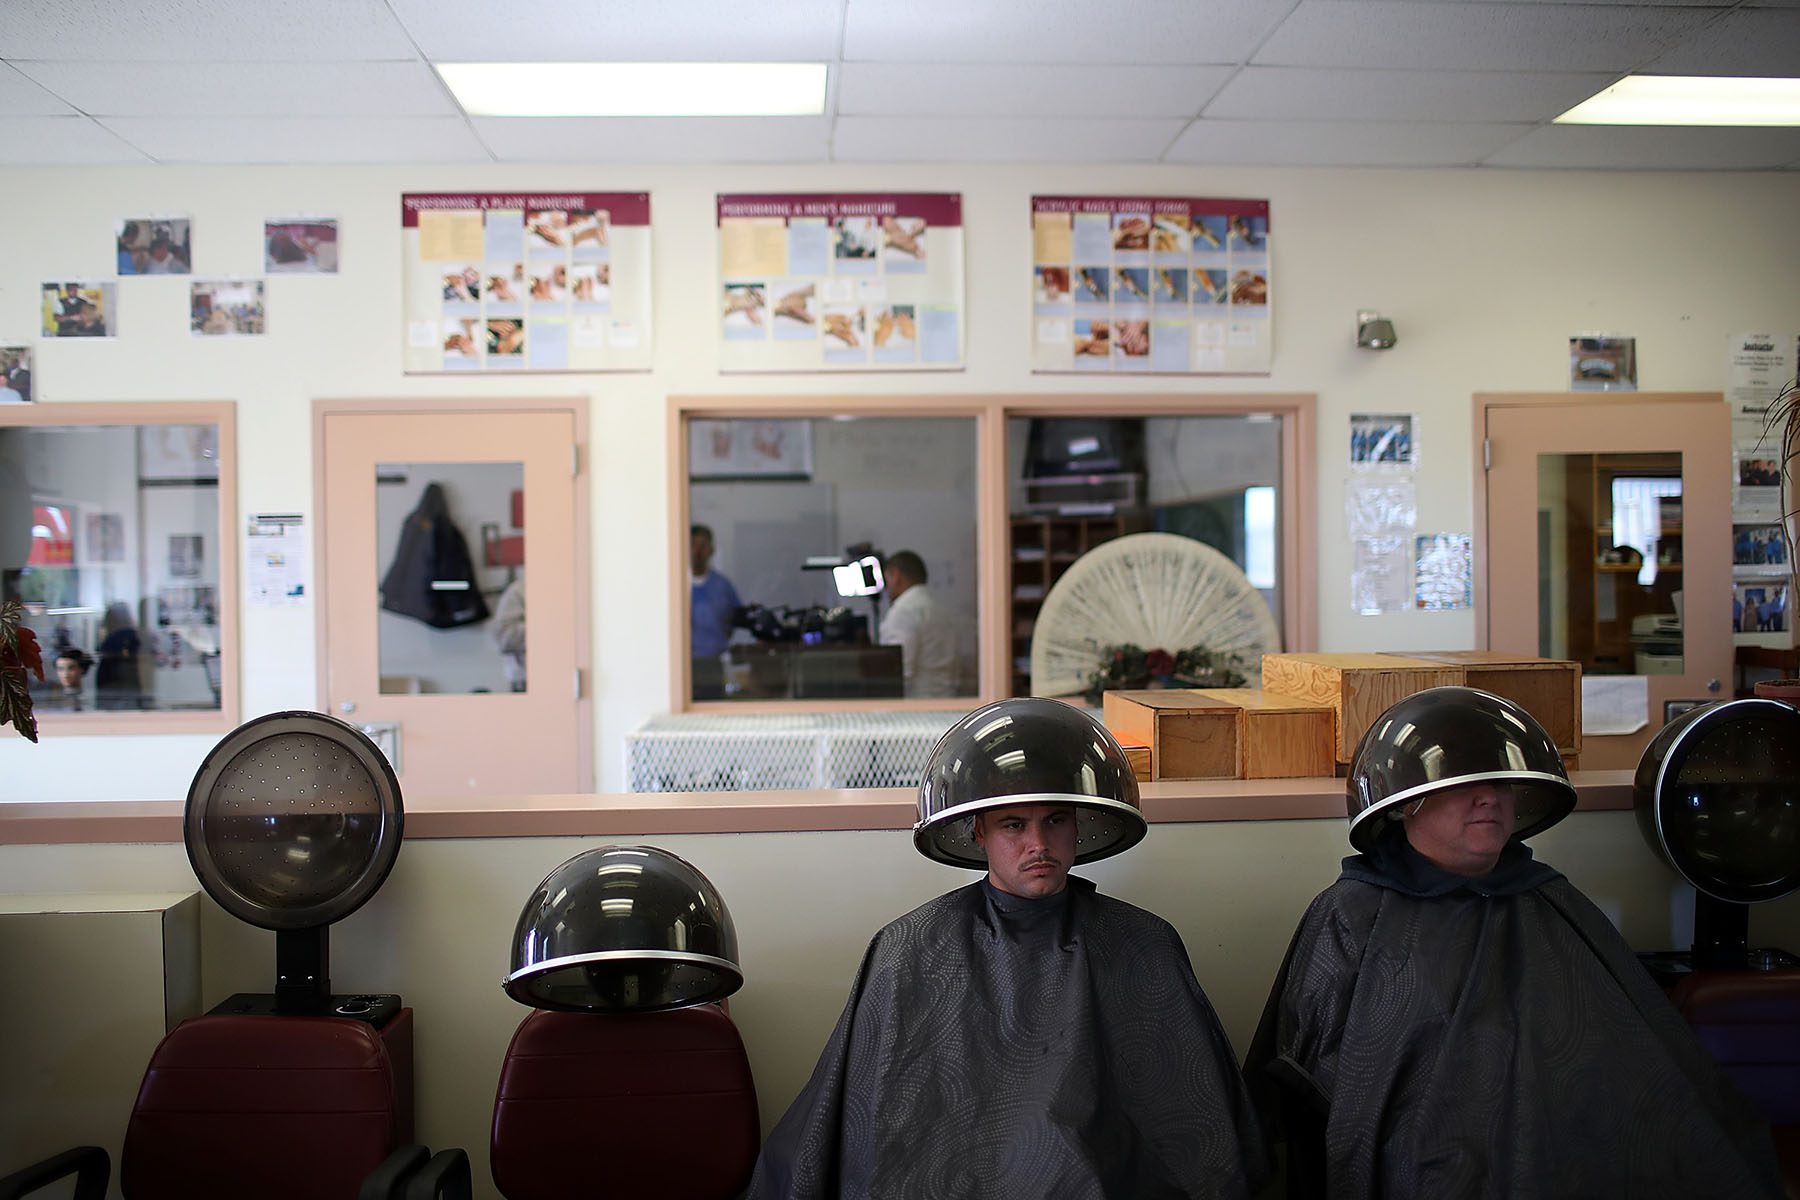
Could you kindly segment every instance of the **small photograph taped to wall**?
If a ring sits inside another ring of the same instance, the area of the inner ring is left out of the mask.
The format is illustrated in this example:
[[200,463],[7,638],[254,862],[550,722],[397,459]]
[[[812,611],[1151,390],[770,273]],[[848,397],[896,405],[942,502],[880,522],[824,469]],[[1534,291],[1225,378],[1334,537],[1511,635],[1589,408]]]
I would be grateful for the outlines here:
[[200,336],[261,336],[265,331],[264,283],[260,280],[242,281],[196,281],[190,285],[191,333]]
[[1734,582],[1732,607],[1734,631],[1738,633],[1785,633],[1790,629],[1788,586],[1785,580],[1764,581],[1739,580]]
[[1352,414],[1350,421],[1349,455],[1352,469],[1416,469],[1418,465],[1415,431],[1416,417],[1410,414]]
[[182,218],[126,218],[118,223],[116,238],[117,274],[121,276],[148,275],[186,275],[192,273],[191,219]]
[[0,346],[0,403],[29,403],[33,401],[31,358],[31,346]]
[[1637,365],[1635,355],[1635,338],[1609,335],[1579,335],[1569,338],[1570,389],[1576,391],[1635,391],[1637,387]]
[[1738,487],[1780,487],[1780,461],[1773,457],[1756,457],[1747,456],[1739,458]]
[[1756,573],[1745,568],[1770,568],[1785,572],[1789,562],[1789,550],[1780,524],[1741,523],[1733,525],[1733,542],[1732,565],[1739,575]]
[[43,283],[41,291],[41,332],[44,337],[115,337],[117,319],[116,284],[104,281],[86,282]]
[[265,271],[269,273],[306,274],[335,274],[338,270],[338,221],[330,218],[282,218],[266,220],[264,224],[264,243]]

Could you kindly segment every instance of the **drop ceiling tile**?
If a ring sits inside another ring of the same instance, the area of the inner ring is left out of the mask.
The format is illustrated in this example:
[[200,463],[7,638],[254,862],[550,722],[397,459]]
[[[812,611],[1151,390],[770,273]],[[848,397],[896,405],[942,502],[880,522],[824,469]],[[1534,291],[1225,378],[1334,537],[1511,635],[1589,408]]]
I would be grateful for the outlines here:
[[1688,75],[1733,75],[1783,77],[1800,75],[1800,8],[1780,9],[1741,9],[1723,15],[1714,23],[1642,68],[1646,73]]
[[901,115],[1018,117],[1037,116],[1138,117],[1195,116],[1236,68],[1221,66],[1157,66],[906,64],[857,62],[841,67],[837,111],[843,115]]
[[1582,126],[1552,126],[1539,127],[1485,160],[1489,166],[1618,169],[1768,169],[1780,167],[1800,155],[1800,129]]
[[411,58],[417,55],[397,20],[380,0],[282,0],[281,4],[252,0],[158,0],[136,3],[119,0],[7,0],[0,4],[0,55],[10,60],[157,61],[303,61]]
[[80,116],[19,116],[0,122],[0,164],[11,166],[139,164],[148,162],[144,155],[88,118]]
[[1109,3],[1052,0],[848,0],[843,56],[846,61],[1151,64],[1232,64],[1244,61],[1281,17],[1284,6],[1258,0],[1113,0]]
[[1191,124],[1164,158],[1170,162],[1230,165],[1445,166],[1474,165],[1530,128],[1526,125],[1493,123],[1382,123],[1378,122],[1234,121],[1205,119]]
[[222,117],[214,118],[126,117],[106,119],[105,125],[159,162],[229,164],[332,163],[452,163],[491,160],[462,117],[365,117]]
[[1254,55],[1258,65],[1456,70],[1625,71],[1693,35],[1714,13],[1698,8],[1465,2],[1429,3],[1400,0],[1304,0]]
[[9,65],[0,64],[0,116],[47,115],[77,115],[73,108]]
[[828,61],[837,58],[844,0],[782,0],[778,3],[744,3],[739,0],[683,0],[677,5],[658,0],[525,0],[500,6],[488,0],[391,0],[392,8],[427,58],[439,62],[488,61]]
[[645,163],[824,162],[829,155],[830,117],[665,118],[532,118],[475,118],[473,124],[477,133],[500,161],[522,162]]
[[1180,118],[1131,120],[999,118],[909,118],[838,117],[833,143],[833,158],[840,161],[945,162],[1154,162],[1186,123]]
[[1562,73],[1405,71],[1250,66],[1236,74],[1203,111],[1207,119],[1498,122],[1534,122],[1551,119],[1617,81],[1616,73]]
[[203,64],[30,62],[20,64],[20,70],[88,114],[99,116],[214,116],[226,111],[235,116],[406,116],[455,115],[459,112],[432,70],[422,62],[280,63],[207,63]]

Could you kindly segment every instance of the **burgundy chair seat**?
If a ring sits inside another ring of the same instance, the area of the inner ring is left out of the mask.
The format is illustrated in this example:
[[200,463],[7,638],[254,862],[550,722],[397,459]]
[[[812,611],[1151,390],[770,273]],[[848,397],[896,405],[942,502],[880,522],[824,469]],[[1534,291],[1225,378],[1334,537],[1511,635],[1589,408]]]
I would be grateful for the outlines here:
[[533,1011],[518,1027],[503,1063],[495,1106],[490,1163],[495,1184],[508,1200],[563,1200],[576,1195],[595,1198],[656,1196],[676,1200],[728,1200],[746,1187],[760,1145],[760,1123],[748,1059],[736,1027],[718,1006],[705,1006],[654,1014],[600,1014]]
[[256,1197],[260,1200],[355,1200],[362,1179],[398,1145],[411,1140],[411,1009],[404,1009],[381,1031],[364,1022],[339,1018],[218,1015],[187,1020],[165,1037],[150,1060],[128,1127],[122,1154],[121,1187],[128,1200],[192,1200],[196,1197]]
[[1789,1196],[1800,1199],[1800,970],[1779,971],[1698,972],[1682,980],[1670,997],[1731,1080],[1769,1119]]

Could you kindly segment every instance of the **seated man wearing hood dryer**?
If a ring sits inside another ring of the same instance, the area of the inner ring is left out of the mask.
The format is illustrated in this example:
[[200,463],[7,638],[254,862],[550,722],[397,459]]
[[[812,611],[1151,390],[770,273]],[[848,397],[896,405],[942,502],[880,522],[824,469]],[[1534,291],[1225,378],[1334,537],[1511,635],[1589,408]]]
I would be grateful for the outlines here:
[[1056,700],[1014,699],[988,706],[959,721],[934,748],[923,779],[914,845],[934,860],[987,871],[984,879],[931,901],[879,931],[868,949],[845,1009],[810,1080],[763,1148],[749,1194],[755,1200],[983,1197],[1015,1200],[1249,1196],[1264,1176],[1260,1139],[1232,1053],[1173,929],[1158,917],[1100,894],[1068,868],[1130,848],[1146,832],[1130,768],[1114,740],[1088,715]]
[[1246,1072],[1259,1095],[1286,1117],[1290,1195],[1399,1198],[1664,1197],[1780,1197],[1770,1137],[1747,1102],[1735,1092],[1604,915],[1562,875],[1536,860],[1522,841],[1567,816],[1576,798],[1553,741],[1523,708],[1486,692],[1447,686],[1410,696],[1381,715],[1359,746],[1348,780],[1351,845],[1338,882],[1314,900],[1293,940],[1252,1046]]

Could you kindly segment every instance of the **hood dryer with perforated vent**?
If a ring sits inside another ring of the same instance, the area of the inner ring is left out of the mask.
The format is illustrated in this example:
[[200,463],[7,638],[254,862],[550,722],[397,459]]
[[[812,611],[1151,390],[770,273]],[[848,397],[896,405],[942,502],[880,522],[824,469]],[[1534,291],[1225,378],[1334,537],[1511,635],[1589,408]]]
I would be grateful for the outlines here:
[[401,1009],[397,995],[332,995],[328,967],[329,925],[353,913],[377,891],[396,862],[404,832],[401,794],[394,772],[380,750],[356,727],[316,711],[288,711],[255,718],[232,731],[206,756],[190,788],[184,814],[184,841],[189,859],[203,888],[230,915],[276,934],[276,988],[273,994],[243,993],[231,996],[212,1013],[350,1016],[381,1026]]
[[1645,749],[1633,780],[1636,817],[1645,842],[1695,891],[1693,951],[1639,955],[1658,978],[1678,978],[1689,970],[1791,969],[1800,965],[1800,958],[1783,949],[1748,947],[1749,906],[1779,900],[1800,891],[1800,711],[1776,700],[1749,698],[1705,705],[1666,725]]

